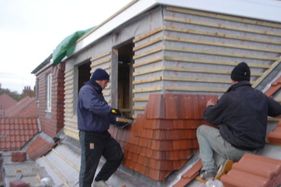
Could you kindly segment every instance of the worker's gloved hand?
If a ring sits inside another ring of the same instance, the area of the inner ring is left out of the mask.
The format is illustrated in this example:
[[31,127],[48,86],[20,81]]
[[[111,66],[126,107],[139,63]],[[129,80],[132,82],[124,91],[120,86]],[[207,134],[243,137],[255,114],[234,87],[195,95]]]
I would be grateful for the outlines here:
[[113,108],[111,108],[111,114],[118,116],[121,116],[121,111],[120,113],[119,109]]
[[115,121],[115,125],[120,128],[124,128],[130,126],[133,122],[133,118],[121,117],[116,117]]

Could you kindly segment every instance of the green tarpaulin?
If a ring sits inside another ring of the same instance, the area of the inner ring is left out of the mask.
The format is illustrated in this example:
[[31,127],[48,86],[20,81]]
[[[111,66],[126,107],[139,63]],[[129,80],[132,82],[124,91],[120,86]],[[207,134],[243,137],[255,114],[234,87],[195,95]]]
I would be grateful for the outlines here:
[[76,41],[82,36],[90,30],[91,29],[88,29],[84,31],[78,31],[72,34],[67,37],[57,46],[53,52],[52,56],[53,62],[53,64],[59,64],[64,57],[67,56],[67,57],[71,55],[74,51],[75,49]]

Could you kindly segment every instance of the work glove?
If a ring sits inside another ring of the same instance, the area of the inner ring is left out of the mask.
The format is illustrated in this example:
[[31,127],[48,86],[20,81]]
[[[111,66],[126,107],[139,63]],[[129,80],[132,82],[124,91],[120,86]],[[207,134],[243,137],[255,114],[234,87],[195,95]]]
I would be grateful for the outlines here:
[[130,126],[133,122],[133,118],[121,117],[117,117],[115,118],[115,122],[114,124],[119,128],[124,128]]
[[116,116],[121,116],[121,111],[120,113],[119,109],[115,108],[111,108],[111,114],[115,115]]

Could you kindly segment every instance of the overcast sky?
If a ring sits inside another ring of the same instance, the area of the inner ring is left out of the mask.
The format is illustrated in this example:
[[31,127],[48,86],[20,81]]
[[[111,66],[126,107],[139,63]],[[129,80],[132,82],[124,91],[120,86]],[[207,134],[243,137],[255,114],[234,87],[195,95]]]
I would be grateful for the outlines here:
[[67,36],[78,30],[82,30],[87,29],[100,23],[130,2],[132,0],[0,0],[0,82],[3,88],[8,88],[12,91],[16,91],[20,94],[25,85],[33,88],[35,83],[35,76],[31,74],[31,71],[48,57],[59,43]]

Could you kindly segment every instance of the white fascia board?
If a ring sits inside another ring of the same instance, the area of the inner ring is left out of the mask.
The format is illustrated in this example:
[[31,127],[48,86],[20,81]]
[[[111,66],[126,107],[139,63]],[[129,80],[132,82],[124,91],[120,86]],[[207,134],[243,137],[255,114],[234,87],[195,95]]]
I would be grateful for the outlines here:
[[77,43],[76,46],[75,52],[76,52],[82,49],[110,32],[122,24],[126,22],[140,14],[144,12],[155,5],[158,2],[154,0],[139,0],[114,17],[103,24],[97,27],[94,31],[84,38]]
[[273,0],[158,0],[158,3],[163,4],[181,7],[202,10],[219,13],[244,17],[264,20],[277,22],[281,22],[281,1]]
[[281,1],[273,0],[139,0],[127,7],[121,12],[116,15],[99,26],[91,33],[82,39],[77,42],[75,52],[80,50],[101,38],[122,24],[126,22],[156,5],[159,4],[175,6],[184,8],[188,8],[219,13],[250,18],[272,21],[277,22],[281,22]]

